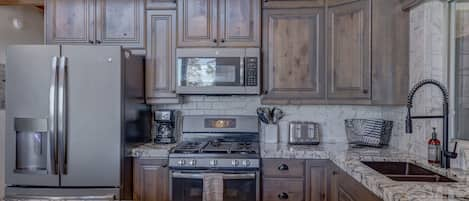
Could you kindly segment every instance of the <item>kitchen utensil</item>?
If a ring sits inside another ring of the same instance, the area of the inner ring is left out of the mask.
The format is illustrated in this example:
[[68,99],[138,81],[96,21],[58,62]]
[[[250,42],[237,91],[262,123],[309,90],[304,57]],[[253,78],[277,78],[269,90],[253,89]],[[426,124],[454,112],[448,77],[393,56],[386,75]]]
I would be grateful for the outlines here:
[[306,122],[294,121],[289,123],[289,144],[298,145],[316,145],[320,143],[320,131],[319,124],[314,122]]
[[269,124],[269,119],[266,117],[262,108],[257,108],[256,113],[257,111],[257,115],[261,122],[263,122],[265,124]]
[[276,107],[275,106],[272,110],[272,120],[273,124],[277,124],[285,115],[283,111],[280,109]]

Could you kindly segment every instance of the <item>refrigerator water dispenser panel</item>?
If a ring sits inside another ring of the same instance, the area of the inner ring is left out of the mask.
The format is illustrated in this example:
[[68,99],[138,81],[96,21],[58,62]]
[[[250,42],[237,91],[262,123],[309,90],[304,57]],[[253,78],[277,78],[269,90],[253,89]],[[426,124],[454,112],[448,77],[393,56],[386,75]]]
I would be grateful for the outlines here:
[[21,118],[15,118],[16,144],[16,167],[15,172],[19,173],[36,174],[47,174],[47,158],[48,132],[47,119]]

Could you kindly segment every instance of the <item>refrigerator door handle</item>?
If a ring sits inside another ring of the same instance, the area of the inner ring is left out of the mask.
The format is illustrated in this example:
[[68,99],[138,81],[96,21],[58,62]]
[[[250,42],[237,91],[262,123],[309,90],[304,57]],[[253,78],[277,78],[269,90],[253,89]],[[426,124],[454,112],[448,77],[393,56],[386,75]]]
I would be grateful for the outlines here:
[[60,59],[59,69],[58,92],[58,107],[57,105],[58,111],[58,133],[60,138],[59,141],[59,148],[60,146],[59,152],[60,158],[61,174],[66,175],[67,173],[67,166],[68,160],[67,156],[68,148],[67,123],[67,67],[67,58],[63,56]]
[[55,175],[59,174],[58,173],[58,163],[57,140],[57,121],[56,112],[57,106],[56,108],[57,98],[57,77],[58,57],[54,56],[52,59],[51,74],[51,78],[49,98],[49,118],[48,125],[50,145],[50,172]]

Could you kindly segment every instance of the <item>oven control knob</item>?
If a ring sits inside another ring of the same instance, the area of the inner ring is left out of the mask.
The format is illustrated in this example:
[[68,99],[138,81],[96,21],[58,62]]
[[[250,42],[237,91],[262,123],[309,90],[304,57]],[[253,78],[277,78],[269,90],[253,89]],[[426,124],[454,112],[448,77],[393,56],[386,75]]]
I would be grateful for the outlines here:
[[185,160],[179,160],[178,163],[179,166],[184,166],[185,164]]
[[190,166],[196,166],[196,160],[191,160],[189,163]]
[[237,160],[232,160],[232,165],[233,167],[237,167],[239,165],[239,161]]
[[209,162],[210,166],[217,166],[217,160],[210,160]]
[[242,163],[244,167],[249,167],[250,165],[250,161],[248,160],[244,160]]

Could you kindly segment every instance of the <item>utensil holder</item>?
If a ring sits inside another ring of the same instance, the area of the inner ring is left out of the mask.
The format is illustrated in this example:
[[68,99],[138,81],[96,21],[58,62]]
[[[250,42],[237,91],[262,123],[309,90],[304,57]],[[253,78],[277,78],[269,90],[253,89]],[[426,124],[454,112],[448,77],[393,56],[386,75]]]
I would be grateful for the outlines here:
[[278,143],[279,141],[279,128],[278,124],[262,124],[264,125],[263,128],[264,143]]

